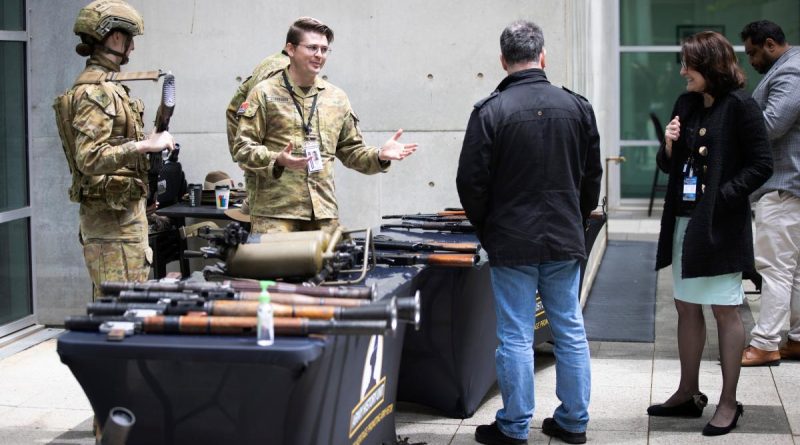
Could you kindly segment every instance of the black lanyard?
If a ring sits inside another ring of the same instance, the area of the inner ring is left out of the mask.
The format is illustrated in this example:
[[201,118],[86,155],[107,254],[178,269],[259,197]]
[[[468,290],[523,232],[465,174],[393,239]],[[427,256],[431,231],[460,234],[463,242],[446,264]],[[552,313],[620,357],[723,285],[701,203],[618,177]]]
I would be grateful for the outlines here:
[[308,120],[307,124],[304,119],[302,106],[300,104],[296,99],[289,85],[290,85],[288,77],[285,70],[283,72],[283,76],[285,83],[285,87],[289,93],[292,99],[301,118],[301,122],[306,135],[306,136],[310,136],[311,132],[311,124],[314,112],[316,108],[317,101],[319,93],[316,94],[312,103]]

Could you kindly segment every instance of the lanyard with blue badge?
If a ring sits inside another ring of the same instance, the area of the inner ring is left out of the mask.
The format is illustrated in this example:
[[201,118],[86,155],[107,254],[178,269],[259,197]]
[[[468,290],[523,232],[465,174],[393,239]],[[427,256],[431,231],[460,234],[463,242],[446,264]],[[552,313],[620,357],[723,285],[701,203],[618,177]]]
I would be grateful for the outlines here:
[[300,116],[303,129],[305,133],[305,139],[303,143],[304,152],[306,157],[310,157],[308,164],[308,172],[313,173],[322,170],[323,166],[319,142],[311,133],[311,126],[312,120],[316,107],[319,93],[314,96],[309,115],[308,122],[306,123],[303,115],[303,111],[302,107],[296,99],[289,86],[290,85],[286,71],[283,71],[284,84],[291,97]]
[[682,200],[685,202],[695,202],[697,199],[697,188],[698,180],[694,166],[694,157],[691,153],[683,168],[683,189]]

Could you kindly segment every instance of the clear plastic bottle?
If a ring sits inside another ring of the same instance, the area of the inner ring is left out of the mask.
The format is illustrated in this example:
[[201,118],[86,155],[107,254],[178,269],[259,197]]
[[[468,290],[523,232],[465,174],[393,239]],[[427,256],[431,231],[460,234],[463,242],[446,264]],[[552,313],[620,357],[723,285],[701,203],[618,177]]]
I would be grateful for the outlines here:
[[266,288],[272,283],[268,281],[261,281],[261,286],[262,290],[259,299],[259,304],[257,310],[257,344],[260,346],[269,346],[273,344],[275,336],[274,331],[274,322],[273,309],[270,300],[270,296]]

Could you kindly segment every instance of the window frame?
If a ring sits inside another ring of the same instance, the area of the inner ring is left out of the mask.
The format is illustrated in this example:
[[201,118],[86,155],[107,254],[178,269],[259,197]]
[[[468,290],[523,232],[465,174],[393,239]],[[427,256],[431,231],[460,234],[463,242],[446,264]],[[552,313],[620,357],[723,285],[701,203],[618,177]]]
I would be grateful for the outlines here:
[[0,211],[0,224],[14,221],[27,220],[28,234],[28,257],[29,261],[28,268],[28,273],[31,304],[31,314],[6,324],[0,325],[0,343],[4,343],[15,337],[13,334],[21,331],[37,323],[36,281],[33,275],[33,265],[36,264],[34,238],[31,230],[33,225],[32,220],[34,214],[32,210],[31,179],[31,169],[32,155],[31,151],[32,131],[30,124],[31,108],[31,92],[29,87],[32,76],[32,70],[30,64],[31,57],[30,32],[28,28],[30,21],[30,12],[27,7],[27,2],[24,2],[25,14],[25,30],[19,31],[10,31],[0,30],[0,41],[21,42],[26,46],[24,51],[25,77],[24,81],[25,95],[25,151],[27,174],[27,191],[28,197],[27,206],[7,211]]

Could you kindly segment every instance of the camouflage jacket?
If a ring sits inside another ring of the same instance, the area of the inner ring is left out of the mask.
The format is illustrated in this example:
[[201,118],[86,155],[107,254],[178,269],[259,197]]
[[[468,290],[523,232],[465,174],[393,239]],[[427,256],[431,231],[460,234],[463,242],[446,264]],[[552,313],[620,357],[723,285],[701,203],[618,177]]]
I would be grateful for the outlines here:
[[[285,81],[288,77],[288,68],[278,72],[255,86],[239,109],[240,121],[234,145],[234,160],[247,169],[257,173],[248,187],[251,214],[256,216],[308,220],[317,219],[338,218],[334,180],[334,157],[338,158],[345,166],[366,174],[373,174],[387,171],[390,163],[379,161],[378,148],[366,146],[358,126],[358,119],[352,110],[347,96],[342,90],[319,78],[307,92]],[[320,144],[323,167],[321,171],[310,173],[305,170],[290,170],[274,164],[278,155],[291,141],[294,156],[306,156],[302,145],[306,138],[301,117],[290,94],[289,90],[303,109],[303,119],[308,119],[315,96],[317,101],[311,124],[311,133]]]
[[[98,84],[83,84],[73,87],[73,111],[72,126],[75,132],[75,165],[82,175],[81,230],[84,239],[105,239],[141,241],[143,232],[146,240],[147,228],[143,202],[147,191],[147,172],[149,165],[147,157],[136,152],[134,142],[143,139],[142,101],[130,99],[128,88],[117,82],[102,82]],[[93,56],[87,62],[86,71],[119,71],[119,66],[100,56]]]
[[233,152],[234,141],[239,122],[238,109],[245,100],[253,87],[267,78],[276,71],[284,69],[289,63],[289,58],[282,51],[269,56],[261,61],[254,69],[251,75],[243,81],[237,89],[226,110],[226,128],[229,147],[232,156]]

